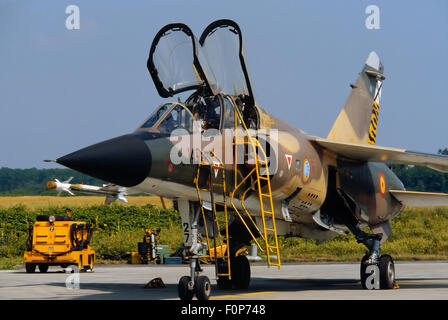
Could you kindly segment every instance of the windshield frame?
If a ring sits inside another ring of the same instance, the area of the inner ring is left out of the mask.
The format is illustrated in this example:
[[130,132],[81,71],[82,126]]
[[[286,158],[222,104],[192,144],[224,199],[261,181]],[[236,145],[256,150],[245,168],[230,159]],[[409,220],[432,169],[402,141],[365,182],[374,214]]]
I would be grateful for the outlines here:
[[[143,123],[139,126],[137,130],[139,129],[146,130],[150,129],[155,127],[160,120],[161,119],[165,116],[166,112],[170,110],[174,103],[175,104],[177,103],[175,102],[165,102],[161,104],[160,104],[158,108],[151,113],[150,116],[145,119]],[[169,103],[170,105],[160,116],[154,124],[150,127],[143,127],[149,120],[161,110],[164,106],[168,105]]]
[[[175,108],[178,106],[179,106],[185,110],[189,115],[192,120],[194,121],[194,118],[192,113],[186,105],[181,103],[176,102],[172,102],[172,106],[168,109],[167,109],[163,115],[152,127],[154,131],[160,132],[159,128],[160,124],[164,121],[173,110]],[[179,127],[182,129],[184,129],[190,133],[192,133],[192,131],[191,131],[186,128]],[[193,124],[192,124],[193,126],[195,125]]]

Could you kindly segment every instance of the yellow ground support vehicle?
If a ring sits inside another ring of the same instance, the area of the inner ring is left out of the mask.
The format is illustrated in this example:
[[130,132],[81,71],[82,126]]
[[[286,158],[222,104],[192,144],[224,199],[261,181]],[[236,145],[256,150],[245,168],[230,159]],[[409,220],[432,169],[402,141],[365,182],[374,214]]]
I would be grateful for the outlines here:
[[91,248],[89,244],[91,239],[93,230],[92,225],[84,222],[74,221],[68,216],[64,216],[56,215],[52,216],[44,215],[38,215],[34,226],[29,229],[27,248],[24,254],[25,267],[27,273],[34,273],[37,265],[41,272],[47,272],[49,266],[60,266],[65,269],[70,265],[75,265],[81,270],[92,270],[95,258],[95,252]]

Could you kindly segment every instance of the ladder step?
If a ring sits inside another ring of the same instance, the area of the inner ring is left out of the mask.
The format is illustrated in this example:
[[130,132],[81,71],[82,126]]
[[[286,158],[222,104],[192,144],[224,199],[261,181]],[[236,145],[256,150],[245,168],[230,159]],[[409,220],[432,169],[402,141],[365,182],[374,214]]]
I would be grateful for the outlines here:
[[265,228],[265,231],[269,231],[273,232],[277,231],[275,229],[267,228]]
[[220,187],[224,188],[224,184],[214,183],[211,184],[214,186]]
[[269,178],[264,176],[259,176],[259,179],[265,180],[269,180]]
[[225,276],[230,277],[230,273],[218,273],[217,276]]
[[270,196],[272,195],[268,194],[261,193],[261,195],[267,197],[272,197]]

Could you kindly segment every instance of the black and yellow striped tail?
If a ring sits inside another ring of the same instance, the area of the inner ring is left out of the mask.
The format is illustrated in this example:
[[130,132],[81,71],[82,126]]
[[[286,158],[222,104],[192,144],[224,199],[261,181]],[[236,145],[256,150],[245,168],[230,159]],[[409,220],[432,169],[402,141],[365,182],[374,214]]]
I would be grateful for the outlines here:
[[372,112],[371,116],[369,132],[368,141],[369,144],[375,145],[376,141],[376,136],[378,124],[379,112],[380,103],[376,101],[374,101],[372,108]]
[[384,68],[379,58],[375,52],[371,52],[368,57],[361,72],[358,77],[356,83],[351,85],[352,90],[345,104],[333,125],[327,137],[330,140],[359,144],[369,144],[374,145],[376,141],[379,113],[382,84],[385,78],[383,74]]

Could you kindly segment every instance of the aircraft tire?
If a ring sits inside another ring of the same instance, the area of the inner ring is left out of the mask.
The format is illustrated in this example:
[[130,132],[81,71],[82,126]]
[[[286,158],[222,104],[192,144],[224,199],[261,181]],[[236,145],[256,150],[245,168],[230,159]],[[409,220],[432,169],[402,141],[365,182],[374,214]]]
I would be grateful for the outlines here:
[[192,300],[194,293],[192,290],[189,290],[188,285],[191,280],[192,279],[188,276],[184,276],[180,278],[178,285],[178,294],[180,299],[185,301],[189,301]]
[[195,283],[195,287],[194,289],[197,299],[202,301],[203,300],[208,300],[211,292],[211,284],[209,278],[206,276],[201,276],[196,279]]
[[395,272],[394,263],[392,257],[389,255],[382,255],[379,260],[378,267],[379,267],[380,275],[380,289],[391,289],[394,287],[395,279]]
[[230,280],[226,277],[218,277],[217,281],[217,285],[219,289],[226,290],[232,289],[232,280]]
[[249,287],[251,274],[250,268],[250,264],[246,256],[242,255],[239,255],[231,261],[231,277],[232,283],[235,289],[246,289]]
[[365,262],[368,260],[368,254],[365,254],[361,261],[360,268],[360,274],[361,284],[363,289],[367,289],[366,282],[368,275],[366,274],[366,270],[367,266]]

